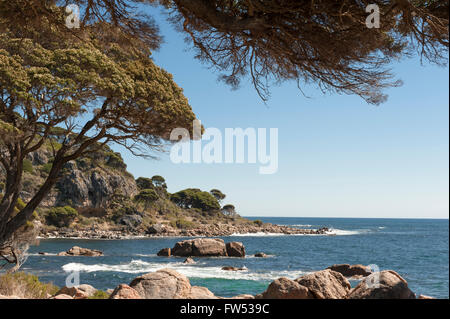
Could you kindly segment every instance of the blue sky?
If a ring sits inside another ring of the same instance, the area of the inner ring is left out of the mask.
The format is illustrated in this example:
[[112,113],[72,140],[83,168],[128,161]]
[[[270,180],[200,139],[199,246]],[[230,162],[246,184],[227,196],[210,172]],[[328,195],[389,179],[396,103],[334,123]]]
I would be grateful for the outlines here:
[[251,85],[245,83],[237,92],[217,81],[217,74],[194,58],[194,53],[162,15],[155,16],[166,39],[160,51],[154,53],[155,62],[173,74],[176,82],[182,87],[198,117],[206,127],[227,128],[279,128],[279,170],[274,175],[260,175],[256,164],[174,164],[163,153],[158,161],[136,158],[119,147],[112,147],[122,152],[129,170],[135,177],[161,175],[166,178],[170,193],[190,186],[207,190],[218,188],[227,195],[225,202],[234,204],[241,215],[250,216],[349,217],[416,218],[449,218],[449,142],[448,138],[449,124],[449,69],[428,65],[422,66],[416,57],[391,66],[398,77],[404,81],[403,87],[388,90],[389,100],[380,106],[367,105],[360,97],[334,94],[324,95],[313,86],[303,87],[308,97],[303,96],[293,83],[286,83],[272,88],[272,97],[266,105],[262,102]]

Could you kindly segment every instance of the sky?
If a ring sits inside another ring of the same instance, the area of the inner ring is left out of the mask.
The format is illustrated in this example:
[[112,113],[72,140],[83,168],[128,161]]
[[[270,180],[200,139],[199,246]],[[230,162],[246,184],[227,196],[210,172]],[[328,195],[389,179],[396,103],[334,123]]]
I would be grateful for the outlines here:
[[175,31],[158,9],[151,9],[166,40],[160,50],[154,53],[154,62],[171,73],[189,101],[195,113],[205,127],[214,127],[224,132],[225,128],[278,128],[278,172],[270,175],[259,175],[258,164],[173,164],[167,154],[159,154],[159,160],[138,159],[119,147],[112,147],[122,153],[129,170],[135,177],[161,175],[166,179],[169,192],[175,192],[184,188],[219,189],[227,195],[224,204],[234,204],[238,213],[245,216],[306,217],[410,218],[449,218],[449,69],[421,63],[418,58],[407,59],[392,65],[393,71],[405,84],[401,87],[387,90],[389,97],[387,102],[379,106],[369,105],[358,96],[325,94],[313,86],[303,86],[306,97],[297,89],[296,83],[288,82],[271,88],[271,97],[267,104],[263,103],[250,83],[243,83],[240,89],[234,91],[217,80],[218,74],[194,58],[194,53],[184,39],[184,35]]

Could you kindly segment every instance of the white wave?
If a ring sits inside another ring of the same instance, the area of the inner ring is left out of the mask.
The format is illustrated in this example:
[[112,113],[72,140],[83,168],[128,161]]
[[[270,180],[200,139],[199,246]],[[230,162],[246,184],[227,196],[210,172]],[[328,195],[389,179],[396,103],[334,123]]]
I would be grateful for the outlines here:
[[385,229],[387,227],[383,226],[379,226],[381,227],[378,227],[378,229]]
[[292,225],[286,225],[286,226],[301,227],[311,227],[314,225],[306,224],[294,224]]
[[42,257],[49,256],[57,256],[57,254],[55,253],[47,253],[43,254],[35,253],[27,253],[28,256],[38,256]]
[[278,233],[259,232],[254,232],[256,233],[234,233],[228,236],[229,237],[264,237],[269,236],[267,237],[281,236],[285,236],[288,234]]
[[[133,260],[129,263],[116,265],[100,264],[90,265],[79,263],[71,263],[67,264],[62,267],[65,272],[72,272],[76,271],[83,272],[122,272],[135,274],[153,272],[163,268],[170,268],[190,278],[215,278],[235,280],[250,280],[257,281],[268,280],[266,281],[274,280],[280,277],[285,277],[295,279],[307,273],[299,270],[293,271],[252,271],[248,269],[240,271],[226,271],[221,269],[221,267],[203,267],[198,265],[187,265],[180,262],[174,263],[150,263],[140,260]],[[246,268],[244,264],[242,268]]]
[[364,234],[369,232],[370,231],[366,229],[360,230],[346,230],[330,228],[330,230],[325,234],[329,235],[344,236],[353,235],[357,235]]

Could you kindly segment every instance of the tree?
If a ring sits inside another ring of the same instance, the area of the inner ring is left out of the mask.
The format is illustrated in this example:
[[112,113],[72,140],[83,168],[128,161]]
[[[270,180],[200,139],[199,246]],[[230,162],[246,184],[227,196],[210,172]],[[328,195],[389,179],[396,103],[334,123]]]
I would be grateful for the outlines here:
[[[150,156],[149,150],[160,151],[164,142],[168,139],[173,128],[182,127],[191,128],[195,116],[182,91],[174,82],[171,75],[154,64],[150,57],[150,52],[142,40],[135,47],[123,46],[120,41],[121,31],[110,28],[107,24],[97,23],[78,31],[77,37],[62,37],[62,33],[44,18],[40,20],[39,30],[24,24],[17,26],[5,23],[4,10],[0,10],[0,28],[3,32],[0,36],[0,150],[1,176],[5,185],[0,204],[0,247],[5,246],[28,221],[36,208],[54,186],[65,163],[100,150],[110,143],[117,143],[139,156]],[[40,148],[45,142],[53,146],[53,161],[46,180],[29,202],[20,211],[14,212],[20,192],[25,157]],[[54,7],[49,7],[55,20],[62,17]],[[6,3],[1,0],[0,7]]]
[[136,180],[136,183],[137,187],[141,190],[148,189],[153,189],[154,187],[152,180],[150,178],[140,177]]
[[144,204],[146,208],[150,207],[151,204],[157,200],[158,200],[159,196],[158,195],[154,189],[145,189],[140,192],[140,193],[136,195],[134,199],[138,202],[140,202]]
[[227,196],[220,191],[221,190],[216,189],[212,189],[210,192],[210,194],[214,196],[218,201],[219,203]]
[[170,200],[180,207],[183,208],[191,208],[194,202],[195,196],[197,193],[201,192],[201,190],[196,188],[191,188],[183,190],[182,190],[173,194],[170,196]]
[[201,209],[203,211],[209,211],[218,210],[220,209],[220,205],[216,198],[213,196],[208,192],[196,192],[194,196],[192,204],[192,207],[195,208]]
[[151,178],[153,179],[151,179],[155,187],[162,188],[167,188],[167,186],[165,180],[162,176],[156,175]]
[[56,207],[49,210],[46,216],[47,222],[52,225],[59,227],[66,227],[70,226],[70,225],[78,215],[78,214],[77,210],[69,206],[66,206],[62,207]]
[[233,217],[237,216],[237,214],[235,210],[235,206],[231,204],[228,204],[222,207],[222,213],[227,216]]
[[[386,99],[382,89],[400,84],[389,71],[388,66],[391,61],[407,56],[416,51],[425,59],[440,64],[447,61],[449,0],[350,0],[346,1],[324,0],[130,0],[76,0],[64,1],[32,0],[0,0],[0,18],[15,26],[30,25],[38,26],[43,19],[50,21],[65,34],[71,32],[64,25],[55,23],[55,10],[43,9],[43,3],[78,4],[81,10],[80,31],[98,21],[112,23],[114,28],[121,30],[116,37],[124,44],[133,44],[135,39],[142,39],[138,42],[140,47],[146,46],[156,50],[161,40],[158,28],[151,17],[134,12],[132,3],[139,4],[140,12],[147,6],[159,4],[169,11],[169,19],[194,47],[200,60],[210,64],[221,73],[220,79],[236,88],[243,77],[250,77],[259,95],[265,100],[269,97],[269,83],[290,80],[298,81],[300,87],[305,82],[316,83],[321,90],[350,94],[357,94],[370,103],[378,104]],[[377,5],[380,12],[380,28],[368,28],[365,23],[369,14],[365,11],[369,4]]]

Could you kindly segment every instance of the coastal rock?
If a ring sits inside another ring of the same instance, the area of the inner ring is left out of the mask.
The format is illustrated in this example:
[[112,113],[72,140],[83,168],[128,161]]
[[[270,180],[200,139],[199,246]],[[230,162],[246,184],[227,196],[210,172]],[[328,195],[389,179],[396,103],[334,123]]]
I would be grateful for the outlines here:
[[242,295],[238,295],[230,298],[231,299],[255,299],[255,296],[247,294],[240,294]]
[[145,299],[182,299],[186,298],[190,295],[191,287],[190,283],[187,277],[171,269],[162,269],[155,272],[142,275],[134,279],[129,286],[137,291],[139,295]]
[[314,299],[340,299],[344,298],[349,292],[351,288],[349,281],[341,274],[337,272],[327,269],[303,276],[294,281],[307,288],[314,297]]
[[184,264],[193,264],[197,263],[191,258],[189,257],[185,259],[183,263]]
[[369,267],[363,265],[357,264],[358,265],[340,264],[336,264],[326,268],[340,273],[344,276],[347,277],[364,277],[369,276],[372,272]]
[[161,224],[156,224],[149,226],[147,230],[147,234],[154,235],[158,234],[163,233],[165,229],[163,225]]
[[257,253],[253,256],[255,257],[260,258],[266,258],[267,256],[267,254],[260,252],[261,253]]
[[119,220],[119,224],[124,225],[132,229],[136,228],[137,227],[142,223],[143,219],[140,215],[136,214],[132,214],[134,215],[126,215],[120,218]]
[[91,257],[99,256],[103,256],[103,252],[96,250],[86,248],[82,248],[77,246],[75,246],[65,252],[62,252],[58,253],[58,256],[93,256]]
[[164,248],[160,250],[157,254],[157,256],[168,257],[172,256],[171,255],[171,248]]
[[142,298],[136,290],[125,284],[120,284],[119,286],[114,289],[109,298],[110,299],[142,299]]
[[247,268],[239,267],[241,268],[230,266],[225,266],[221,268],[221,270],[228,271],[242,271],[247,270]]
[[196,239],[188,240],[176,243],[172,250],[172,255],[177,256],[187,257],[192,256],[227,256],[226,245],[222,239],[206,238]]
[[226,251],[228,256],[231,257],[245,257],[245,248],[242,242],[231,242],[226,244]]
[[415,299],[415,295],[408,287],[406,280],[402,278],[399,274],[391,270],[382,271],[374,273],[363,279],[347,296],[348,299]]
[[50,298],[51,299],[75,299],[72,296],[64,294],[59,294],[61,295],[56,295]]
[[217,299],[217,297],[208,289],[206,287],[192,286],[189,294],[187,298],[188,299]]
[[16,296],[10,296],[0,295],[0,300],[3,299],[21,299],[20,297]]
[[81,285],[72,287],[68,287],[66,286],[61,288],[55,295],[55,296],[62,295],[68,295],[75,299],[83,299],[91,297],[97,292],[97,289],[90,285],[84,284]]
[[416,298],[419,299],[424,299],[428,300],[433,299],[437,299],[435,298],[430,296],[424,295],[420,295]]
[[284,277],[282,277],[272,282],[268,287],[266,291],[261,294],[256,296],[256,299],[313,299],[313,297],[307,288],[301,285],[297,282]]

